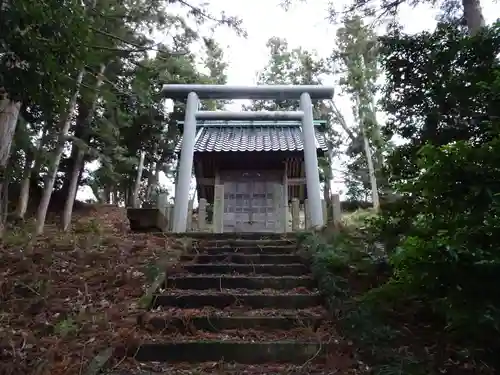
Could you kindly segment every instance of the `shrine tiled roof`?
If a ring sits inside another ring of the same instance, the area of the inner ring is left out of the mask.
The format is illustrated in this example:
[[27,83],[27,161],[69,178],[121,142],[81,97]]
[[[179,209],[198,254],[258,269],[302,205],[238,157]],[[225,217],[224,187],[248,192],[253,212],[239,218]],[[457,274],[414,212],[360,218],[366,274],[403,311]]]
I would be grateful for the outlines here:
[[[302,132],[301,123],[297,121],[289,121],[285,122],[279,121],[259,121],[232,121],[226,122],[208,121],[198,125],[195,144],[195,152],[237,152],[260,151],[302,151],[304,147],[302,139]],[[316,143],[316,148],[320,150],[327,151],[326,141],[323,133],[315,125]],[[175,148],[175,152],[180,152],[182,143],[182,138]]]

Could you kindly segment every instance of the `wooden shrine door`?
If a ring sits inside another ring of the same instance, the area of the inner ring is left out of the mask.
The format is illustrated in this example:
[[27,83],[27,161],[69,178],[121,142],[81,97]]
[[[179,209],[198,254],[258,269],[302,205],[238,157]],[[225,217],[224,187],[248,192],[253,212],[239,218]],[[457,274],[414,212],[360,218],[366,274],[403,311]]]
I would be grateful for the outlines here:
[[221,174],[221,180],[224,185],[224,232],[274,232],[279,231],[280,213],[278,202],[284,198],[279,193],[281,190],[281,177],[278,173],[251,172],[228,172]]

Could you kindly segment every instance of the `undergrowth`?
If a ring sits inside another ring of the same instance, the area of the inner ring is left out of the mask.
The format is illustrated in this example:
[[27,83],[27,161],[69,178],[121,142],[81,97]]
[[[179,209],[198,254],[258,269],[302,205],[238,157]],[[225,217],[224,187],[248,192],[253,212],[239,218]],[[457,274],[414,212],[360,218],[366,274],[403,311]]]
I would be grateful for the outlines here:
[[361,359],[369,364],[374,375],[389,375],[402,374],[413,375],[436,374],[493,374],[494,369],[478,359],[472,348],[458,343],[446,329],[446,322],[439,319],[429,307],[428,303],[411,294],[399,284],[392,268],[390,257],[385,251],[383,246],[376,241],[375,232],[371,226],[372,214],[361,214],[348,226],[343,226],[339,229],[328,228],[318,233],[303,233],[298,235],[302,255],[309,260],[319,287],[326,299],[329,308],[341,331],[345,337],[353,342]]
[[378,310],[371,304],[364,301],[362,296],[378,284],[379,279],[386,278],[387,268],[383,259],[374,248],[370,248],[359,239],[346,233],[335,235],[329,232],[321,234],[305,234],[299,240],[303,250],[303,255],[311,259],[312,270],[319,287],[326,299],[328,306],[344,335],[351,340],[358,349],[360,355],[367,358],[374,374],[381,375],[406,374],[426,374],[421,363],[411,351],[407,350],[403,353],[394,349],[394,341],[402,337],[402,332],[392,325],[386,323]]

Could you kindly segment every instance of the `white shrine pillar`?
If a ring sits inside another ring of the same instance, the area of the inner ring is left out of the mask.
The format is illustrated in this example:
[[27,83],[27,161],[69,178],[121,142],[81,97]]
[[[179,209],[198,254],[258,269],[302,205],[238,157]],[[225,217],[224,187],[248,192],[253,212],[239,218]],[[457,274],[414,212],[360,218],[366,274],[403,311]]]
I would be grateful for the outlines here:
[[196,133],[196,114],[198,110],[199,102],[198,95],[194,92],[190,92],[187,97],[181,152],[175,194],[175,200],[172,231],[176,233],[186,232],[187,226],[187,218],[188,212],[190,184],[192,175],[193,161]]
[[317,154],[316,139],[313,120],[313,110],[311,98],[309,92],[303,92],[300,96],[300,108],[303,113],[302,124],[302,129],[304,148],[304,158],[308,201],[310,216],[310,222],[309,226],[312,228],[324,226],[321,199],[319,172]]

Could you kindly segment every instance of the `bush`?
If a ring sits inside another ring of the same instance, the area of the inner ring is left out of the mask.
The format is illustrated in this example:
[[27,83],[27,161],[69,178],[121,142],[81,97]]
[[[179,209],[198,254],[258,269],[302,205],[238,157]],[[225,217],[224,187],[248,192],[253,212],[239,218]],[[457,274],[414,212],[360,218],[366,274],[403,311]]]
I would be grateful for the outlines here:
[[[314,277],[318,282],[318,286],[326,298],[328,306],[339,326],[339,329],[344,336],[353,342],[363,360],[371,365],[372,373],[377,375],[406,374],[428,374],[427,370],[422,372],[422,363],[409,348],[401,353],[395,341],[404,339],[404,335],[398,328],[391,325],[377,304],[364,297],[368,292],[377,288],[386,282],[391,273],[384,258],[380,255],[382,251],[368,242],[364,236],[357,236],[352,227],[345,227],[339,232],[329,228],[320,233],[312,234],[302,234],[299,239],[303,253],[310,260]],[[368,221],[363,222],[357,221],[363,227],[368,225]]]
[[[500,149],[500,138],[494,136],[490,141],[477,145],[461,142],[442,147],[427,146],[421,150],[419,162],[423,171],[418,178],[402,186],[402,190],[415,197],[411,205],[402,206],[398,214],[389,213],[378,221],[378,228],[386,231],[393,227],[393,233],[398,233],[397,245],[389,258],[394,269],[393,282],[399,283],[401,296],[420,298],[436,314],[436,318],[445,320],[447,329],[455,334],[458,338],[466,340],[480,350],[488,342],[488,351],[499,349],[498,342],[494,337],[500,333],[500,296],[495,287],[500,280],[500,253],[498,249],[500,234],[497,229],[500,225],[500,155],[496,150]],[[401,230],[400,222],[406,222],[406,230]]]

